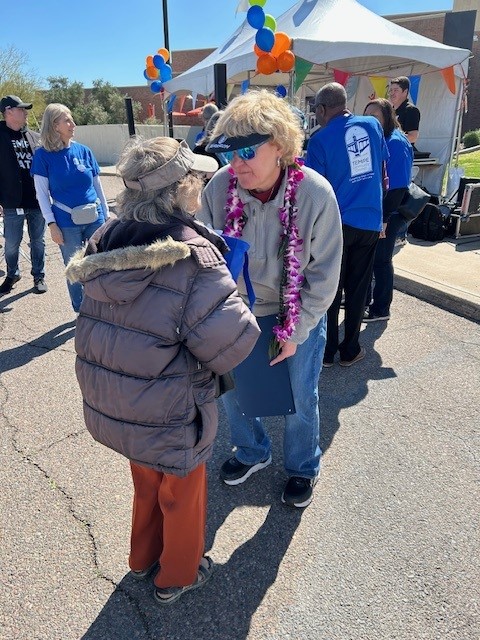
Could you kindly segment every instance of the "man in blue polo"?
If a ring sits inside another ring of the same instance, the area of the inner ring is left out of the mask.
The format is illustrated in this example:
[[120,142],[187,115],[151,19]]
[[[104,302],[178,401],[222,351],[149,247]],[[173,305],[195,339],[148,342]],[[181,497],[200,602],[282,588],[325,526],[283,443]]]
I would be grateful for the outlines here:
[[[333,366],[335,354],[339,351],[341,366],[351,366],[365,357],[366,351],[359,343],[360,328],[364,314],[367,293],[372,274],[376,243],[383,230],[382,217],[382,205],[385,169],[385,163],[389,156],[381,126],[377,120],[370,116],[355,116],[346,108],[347,96],[344,87],[337,83],[328,83],[317,92],[315,100],[316,118],[321,127],[310,140],[307,148],[306,165],[316,170],[330,182],[336,194],[342,219],[343,241],[342,266],[337,294],[328,312],[327,339],[323,367]],[[339,343],[338,320],[342,291],[345,295],[344,339]]]

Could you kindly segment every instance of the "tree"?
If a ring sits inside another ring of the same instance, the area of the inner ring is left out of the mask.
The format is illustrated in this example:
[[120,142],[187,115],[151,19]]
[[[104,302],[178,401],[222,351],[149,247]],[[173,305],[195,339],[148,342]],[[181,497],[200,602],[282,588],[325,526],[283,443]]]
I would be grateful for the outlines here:
[[[50,87],[46,94],[46,103],[59,102],[66,105],[71,111],[76,124],[80,125],[95,124],[121,124],[127,122],[124,100],[118,89],[109,83],[99,79],[93,81],[93,89],[85,90],[82,83],[78,82],[71,83],[66,77],[47,77]],[[133,107],[135,116],[137,116],[141,109],[140,103],[134,102]]]
[[82,83],[78,82],[70,82],[65,76],[50,76],[46,79],[49,85],[49,89],[45,93],[45,100],[46,104],[55,103],[61,103],[68,107],[75,119],[75,114],[76,108],[82,105],[84,101],[85,91]]
[[33,109],[29,113],[29,125],[35,128],[44,109],[45,103],[41,90],[41,80],[36,71],[28,67],[29,59],[27,55],[12,45],[4,49],[0,47],[0,96],[17,95],[24,101],[33,103]]

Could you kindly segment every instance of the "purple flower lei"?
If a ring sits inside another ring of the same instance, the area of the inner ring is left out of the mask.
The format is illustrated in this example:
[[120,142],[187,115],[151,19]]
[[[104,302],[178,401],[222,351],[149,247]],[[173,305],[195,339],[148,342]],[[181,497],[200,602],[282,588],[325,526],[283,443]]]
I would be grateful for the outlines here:
[[[302,251],[303,240],[300,238],[296,220],[298,209],[296,205],[296,192],[299,184],[304,178],[304,174],[301,168],[303,162],[300,158],[296,158],[294,163],[287,168],[288,174],[283,206],[279,208],[278,214],[282,229],[278,254],[283,259],[283,265],[280,289],[280,305],[277,325],[273,327],[274,338],[270,347],[270,356],[275,357],[280,351],[280,343],[290,340],[299,321],[301,306],[301,298],[300,291],[304,281],[304,277],[300,272],[300,262],[295,254]],[[226,214],[224,233],[235,238],[241,238],[247,219],[244,209],[244,203],[240,200],[237,189],[237,180],[233,170],[229,168],[230,177],[225,210]]]

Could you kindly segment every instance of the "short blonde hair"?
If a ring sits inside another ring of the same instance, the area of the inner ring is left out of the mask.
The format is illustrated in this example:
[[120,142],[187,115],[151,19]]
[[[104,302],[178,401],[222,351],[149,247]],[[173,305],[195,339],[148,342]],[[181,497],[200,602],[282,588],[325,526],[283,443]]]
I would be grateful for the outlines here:
[[266,90],[250,91],[233,99],[228,105],[216,124],[211,139],[223,134],[228,138],[233,137],[246,137],[254,133],[269,135],[272,143],[276,144],[280,149],[282,153],[280,160],[283,167],[293,164],[295,158],[301,154],[304,139],[304,135],[300,127],[298,118],[285,100]]
[[[202,178],[192,173],[188,173],[177,182],[160,189],[149,191],[142,191],[127,188],[117,196],[117,216],[123,220],[133,220],[155,224],[169,222],[169,216],[175,209],[179,209],[186,213],[195,213],[198,206],[203,184]],[[173,158],[181,144],[173,138],[159,137],[146,140],[140,137],[134,137],[125,147],[117,164],[117,170],[123,179],[129,181],[136,181],[138,177],[153,171]]]
[[64,149],[65,145],[62,140],[59,133],[55,129],[55,125],[61,116],[65,115],[72,117],[71,111],[65,105],[58,103],[50,103],[46,108],[42,118],[40,133],[40,144],[48,151],[58,151]]

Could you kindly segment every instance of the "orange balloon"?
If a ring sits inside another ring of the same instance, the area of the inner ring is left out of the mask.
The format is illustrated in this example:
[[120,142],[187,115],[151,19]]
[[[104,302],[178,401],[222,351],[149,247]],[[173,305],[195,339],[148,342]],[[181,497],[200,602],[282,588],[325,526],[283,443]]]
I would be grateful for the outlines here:
[[288,72],[292,70],[295,64],[295,56],[293,52],[288,50],[280,54],[277,59],[278,69],[283,72]]
[[266,55],[264,54],[268,53],[259,48],[257,44],[254,44],[254,51],[258,58],[259,57],[262,55]]
[[155,66],[151,65],[149,65],[148,67],[147,65],[145,72],[148,78],[153,80],[159,77],[159,71]]
[[164,58],[165,62],[168,62],[170,55],[168,50],[164,48],[161,48],[156,52]]
[[148,55],[146,58],[146,67],[151,66],[153,66],[153,57],[152,55]]
[[257,66],[256,68],[258,73],[266,75],[269,75],[277,71],[277,61],[275,57],[269,53],[267,53],[260,56],[257,60]]
[[291,48],[291,39],[286,33],[282,32],[276,32],[275,35],[275,40],[274,45],[270,53],[277,58],[282,53]]

